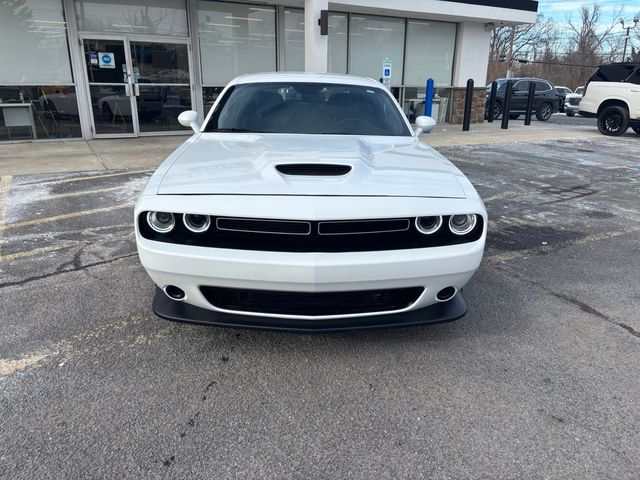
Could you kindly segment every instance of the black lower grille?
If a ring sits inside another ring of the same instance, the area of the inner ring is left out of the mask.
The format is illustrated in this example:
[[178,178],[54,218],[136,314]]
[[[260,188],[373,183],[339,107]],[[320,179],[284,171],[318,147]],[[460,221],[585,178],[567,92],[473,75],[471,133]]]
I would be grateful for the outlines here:
[[240,289],[204,286],[199,288],[209,303],[218,308],[240,312],[308,316],[341,315],[395,311],[404,309],[415,303],[423,291],[424,287],[415,287],[379,290],[336,292],[294,292]]

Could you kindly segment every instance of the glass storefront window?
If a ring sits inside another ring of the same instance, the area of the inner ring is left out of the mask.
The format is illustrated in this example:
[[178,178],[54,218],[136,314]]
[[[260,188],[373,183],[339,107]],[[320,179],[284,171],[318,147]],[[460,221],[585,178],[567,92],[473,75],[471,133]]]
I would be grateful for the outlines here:
[[348,25],[348,18],[346,13],[334,13],[330,12],[329,17],[328,52],[328,72],[345,74],[347,71],[347,57],[348,39],[347,35]]
[[203,87],[203,94],[204,114],[205,118],[214,103],[221,93],[225,87]]
[[427,78],[433,78],[437,86],[450,86],[452,81],[456,31],[456,24],[450,23],[413,20],[409,20],[407,29],[405,85],[412,86],[421,86],[425,85]]
[[237,76],[241,74],[276,70],[275,7],[257,6],[198,0],[198,29],[203,85],[219,86],[224,85]]
[[0,140],[39,139],[73,138],[81,135],[76,95],[74,86],[0,86]]
[[405,20],[401,18],[370,16],[352,14],[349,33],[350,41],[350,74],[370,77],[378,80],[382,75],[382,65],[385,58],[389,58],[392,62],[392,69],[391,84],[395,86],[402,86],[403,72],[403,65]]
[[[416,116],[424,115],[425,107],[426,88],[405,87],[404,92],[404,96],[403,109],[409,121],[414,124]],[[449,122],[450,104],[452,90],[449,88],[435,88],[434,93],[432,111],[432,117],[439,123],[445,123]]]
[[178,83],[189,84],[189,70],[187,45],[183,44],[170,44],[151,42],[144,42],[130,41],[132,65],[135,83]]
[[284,70],[289,71],[304,71],[305,67],[305,55],[304,10],[298,10],[286,9],[284,12]]
[[130,0],[126,1],[108,0],[76,0],[76,9],[79,29],[83,31],[117,33],[134,33],[150,35],[188,36],[186,8],[185,0]]
[[67,42],[66,23],[64,19],[61,0],[22,0],[13,2],[0,2],[0,47],[1,53],[0,84],[26,85],[53,84],[73,84]]

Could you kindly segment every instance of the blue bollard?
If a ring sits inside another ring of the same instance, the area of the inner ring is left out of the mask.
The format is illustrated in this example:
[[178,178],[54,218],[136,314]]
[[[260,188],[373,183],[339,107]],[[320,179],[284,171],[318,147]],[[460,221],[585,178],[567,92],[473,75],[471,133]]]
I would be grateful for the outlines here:
[[424,115],[431,117],[432,115],[433,100],[434,90],[434,81],[431,77],[427,81],[426,85],[425,106]]

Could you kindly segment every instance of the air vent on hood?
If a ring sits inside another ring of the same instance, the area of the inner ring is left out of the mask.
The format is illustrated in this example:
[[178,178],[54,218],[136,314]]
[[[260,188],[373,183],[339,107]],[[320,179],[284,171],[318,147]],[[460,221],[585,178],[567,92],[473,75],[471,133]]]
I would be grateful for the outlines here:
[[347,174],[351,171],[352,167],[348,165],[328,164],[318,164],[312,163],[310,164],[281,164],[276,166],[276,168],[281,174],[296,176],[342,176]]

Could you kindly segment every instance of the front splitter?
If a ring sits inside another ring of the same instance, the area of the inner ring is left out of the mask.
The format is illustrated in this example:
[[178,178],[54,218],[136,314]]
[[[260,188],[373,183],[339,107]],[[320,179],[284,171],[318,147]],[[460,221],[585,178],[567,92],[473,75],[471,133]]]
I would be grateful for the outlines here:
[[305,319],[288,319],[224,313],[205,309],[181,302],[174,301],[165,295],[163,291],[157,288],[152,306],[154,313],[160,317],[172,321],[233,328],[288,331],[299,332],[327,332],[348,330],[394,328],[415,326],[448,322],[456,320],[466,315],[466,304],[460,292],[450,301],[436,304],[420,309],[401,313],[384,315],[373,315],[361,317],[323,320]]

